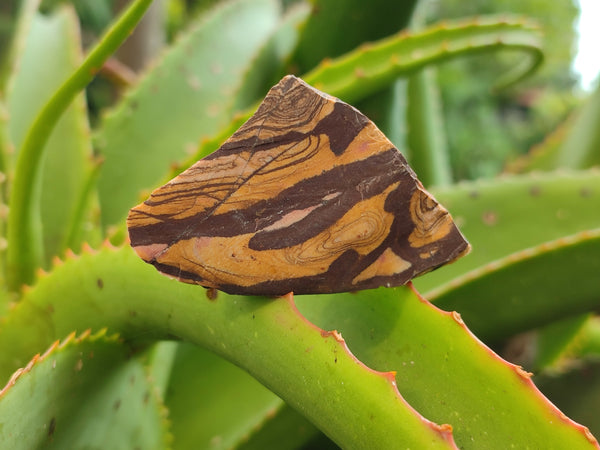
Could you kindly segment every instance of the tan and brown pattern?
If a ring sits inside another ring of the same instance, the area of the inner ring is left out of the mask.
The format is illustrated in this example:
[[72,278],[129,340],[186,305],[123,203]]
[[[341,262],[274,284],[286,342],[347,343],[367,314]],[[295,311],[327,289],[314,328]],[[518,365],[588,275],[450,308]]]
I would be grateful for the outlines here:
[[127,220],[131,244],[140,257],[163,273],[183,281],[236,294],[263,295],[330,293],[402,285],[412,278],[456,259],[469,251],[469,245],[458,230],[449,214],[422,186],[402,155],[373,123],[352,106],[318,91],[294,76],[287,76],[272,88],[254,115],[214,153],[199,161],[167,184],[155,190],[148,200],[132,209]]

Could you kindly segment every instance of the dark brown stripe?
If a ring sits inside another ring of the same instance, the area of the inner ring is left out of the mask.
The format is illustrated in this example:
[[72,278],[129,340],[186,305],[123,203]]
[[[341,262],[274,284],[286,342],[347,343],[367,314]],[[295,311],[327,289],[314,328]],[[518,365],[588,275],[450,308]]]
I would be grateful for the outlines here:
[[324,134],[328,136],[332,152],[337,156],[341,155],[360,132],[366,126],[370,123],[370,120],[356,109],[347,104],[337,101],[332,112],[319,122],[311,134]]
[[[129,231],[132,246],[160,243],[171,245],[180,240],[203,236],[229,237],[249,233],[258,233],[251,241],[252,248],[259,250],[289,247],[302,242],[326,228],[343,216],[356,202],[379,194],[393,182],[408,175],[400,160],[398,151],[393,148],[385,152],[374,155],[364,160],[334,168],[318,176],[304,180],[282,191],[275,197],[258,202],[251,207],[222,214],[211,214],[206,212],[184,219],[176,220],[171,217],[154,217],[165,221],[161,223],[131,227]],[[302,225],[295,228],[292,234],[289,229],[259,232],[290,212],[313,206],[324,197],[334,192],[341,192],[341,195],[329,203],[326,208],[318,208],[301,221]],[[386,166],[387,170],[382,172],[382,168]]]

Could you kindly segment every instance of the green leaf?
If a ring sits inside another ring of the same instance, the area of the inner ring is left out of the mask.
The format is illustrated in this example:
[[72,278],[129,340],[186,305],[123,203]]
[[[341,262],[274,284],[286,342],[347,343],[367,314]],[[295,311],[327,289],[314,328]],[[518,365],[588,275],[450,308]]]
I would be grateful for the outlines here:
[[[455,57],[506,48],[522,50],[531,56],[531,65],[527,70],[519,72],[519,78],[526,76],[540,64],[542,58],[540,38],[538,28],[521,19],[504,18],[500,19],[496,18],[480,18],[476,20],[459,22],[434,26],[414,34],[402,33],[372,44],[364,45],[335,60],[327,60],[311,72],[303,76],[305,81],[323,91],[350,103],[360,101],[389,86],[400,76],[407,76],[428,65],[442,62]],[[241,126],[255,110],[253,109],[234,119],[209,140],[202,142],[197,151],[184,165],[186,167],[215,150]],[[170,174],[173,176],[182,170],[178,167]]]
[[517,66],[514,72],[504,77],[503,85],[516,82],[532,73],[542,63],[541,40],[538,27],[521,18],[504,17],[484,17],[456,22],[447,22],[412,33],[404,32],[376,42],[364,45],[334,60],[325,60],[313,70],[303,76],[304,81],[351,104],[389,85],[399,76],[405,76],[421,69],[427,65],[440,62],[460,56],[505,49],[520,50],[529,56],[524,67]]
[[272,448],[276,448],[279,450],[294,450],[300,448],[321,449],[338,449],[337,445],[330,441],[311,423],[306,420],[306,418],[282,402],[279,408],[272,411],[266,422],[262,424],[260,428],[254,430],[247,440],[238,446],[238,450],[260,450]]
[[425,186],[448,186],[452,181],[452,175],[441,108],[441,99],[436,79],[437,71],[432,67],[427,67],[410,77],[408,82],[407,145],[410,150],[410,162],[411,166]]
[[535,341],[536,346],[535,359],[532,365],[537,371],[542,370],[548,372],[561,372],[570,364],[573,358],[581,354],[580,349],[582,342],[582,336],[588,322],[594,316],[587,314],[577,315],[553,322],[537,331]]
[[509,161],[506,167],[506,172],[516,174],[537,171],[552,171],[558,168],[556,164],[557,155],[564,140],[575,120],[575,116],[572,114],[562,123],[555,129],[545,136],[544,141],[532,147],[527,154],[521,156],[512,161]]
[[[68,260],[38,282],[4,320],[0,329],[0,375],[6,377],[11,370],[24,364],[36,348],[43,348],[64,330],[84,327],[94,329],[107,327],[112,331],[121,330],[124,337],[147,340],[178,337],[211,350],[243,368],[313,422],[340,446],[358,448],[405,446],[420,448],[449,448],[452,437],[446,428],[441,429],[423,418],[405,403],[394,387],[392,374],[371,371],[352,356],[338,334],[317,329],[300,315],[289,298],[278,299],[219,295],[218,300],[208,300],[204,289],[167,279],[139,259],[129,247],[116,250],[104,248],[94,254],[86,253],[76,259]],[[23,329],[29,332],[23,339]]]
[[577,172],[567,172],[504,177],[496,179],[461,183],[445,189],[432,190],[436,197],[450,212],[472,246],[472,253],[452,264],[416,279],[414,284],[430,299],[434,300],[433,289],[441,289],[455,278],[512,254],[566,236],[597,227],[600,222],[600,174],[597,170]]
[[60,118],[76,96],[93,78],[97,70],[126,38],[150,4],[151,0],[134,0],[128,8],[101,39],[78,68],[61,86],[44,106],[34,120],[25,137],[19,151],[10,194],[10,211],[8,227],[7,270],[7,278],[9,289],[17,291],[23,283],[31,283],[34,277],[34,271],[42,265],[42,241],[40,217],[41,186],[44,150],[47,142]]
[[600,434],[600,417],[598,413],[598,405],[600,401],[600,362],[596,360],[582,365],[576,366],[569,373],[559,376],[548,375],[537,377],[536,381],[544,393],[565,412],[577,420],[588,425],[592,433]]
[[[537,392],[524,373],[503,361],[467,332],[457,316],[441,312],[404,288],[372,290],[354,294],[301,297],[297,300],[304,314],[323,329],[318,329],[299,315],[290,300],[220,295],[216,300],[208,300],[203,289],[169,280],[157,274],[155,269],[139,260],[129,248],[113,250],[104,248],[93,254],[86,253],[57,267],[30,290],[5,319],[0,329],[0,369],[3,373],[23,363],[23,357],[53,339],[54,335],[77,326],[98,329],[106,326],[128,338],[149,340],[177,336],[213,351],[242,367],[318,426],[340,446],[358,448],[410,446],[431,449],[435,444],[447,446],[445,435],[430,425],[405,404],[392,388],[390,369],[396,372],[395,382],[404,398],[428,419],[452,425],[457,444],[463,448],[551,448],[586,448],[593,445],[582,428],[567,420]],[[365,363],[380,372],[373,372],[348,353],[339,333],[322,331],[340,329],[354,353]],[[22,338],[24,328],[28,330],[27,340]],[[76,301],[68,294],[77,292]]]
[[[21,146],[27,132],[38,113],[68,76],[78,67],[81,58],[77,18],[71,8],[60,8],[53,16],[34,15],[26,45],[23,51],[7,96],[9,118],[8,129],[10,138],[17,151]],[[44,257],[43,267],[48,267],[52,258],[65,250],[67,243],[67,231],[75,222],[77,209],[85,184],[92,171],[92,159],[84,97],[82,92],[75,100],[58,122],[44,148],[45,158],[42,171],[40,210]],[[39,76],[40,67],[44,67],[44,77]],[[12,166],[16,157],[15,152]]]
[[484,340],[497,341],[518,332],[524,331],[568,317],[596,310],[600,304],[600,284],[597,277],[600,271],[600,228],[560,239],[514,254],[468,273],[454,281],[453,285],[434,294],[436,305],[445,310],[458,311],[472,330]]
[[414,407],[432,421],[451,424],[457,446],[464,449],[549,448],[593,448],[596,442],[587,440],[584,428],[569,421],[537,391],[527,374],[517,367],[507,363],[478,341],[465,327],[458,315],[442,312],[424,300],[399,289],[380,289],[358,293],[326,296],[304,296],[297,298],[298,308],[315,324],[326,329],[335,328],[341,332],[354,354],[368,366],[381,371],[396,370],[396,383],[404,398]]
[[119,104],[105,119],[96,136],[97,149],[106,158],[98,181],[103,225],[109,226],[121,223],[131,205],[138,201],[142,190],[152,188],[159,183],[170,165],[184,158],[187,153],[194,150],[202,137],[213,134],[232,118],[235,94],[256,54],[276,27],[279,16],[279,8],[276,0],[237,0],[220,4],[172,46],[162,59]]
[[185,449],[196,448],[235,448],[257,427],[261,425],[283,402],[276,396],[239,368],[211,353],[188,344],[182,344],[178,346],[165,403],[169,409],[175,448]]
[[0,391],[0,441],[3,448],[20,449],[45,448],[53,449],[78,448],[164,448],[168,442],[166,411],[153,393],[153,389],[139,360],[130,356],[129,349],[113,338],[107,339],[101,334],[90,337],[87,332],[77,339],[73,333],[59,345],[58,340],[41,356],[37,356],[21,371],[16,373],[4,390]]
[[292,6],[283,16],[276,29],[258,52],[254,60],[249,67],[240,87],[234,97],[234,105],[232,110],[236,112],[243,112],[262,99],[271,87],[278,82],[282,75],[282,69],[285,61],[289,59],[290,54],[294,49],[299,37],[299,29],[309,13],[308,3],[299,3]]
[[377,40],[390,35],[402,29],[408,24],[417,0],[407,0],[400,2],[391,2],[384,0],[377,0],[366,2],[359,0],[313,0],[312,5],[312,11],[309,19],[303,28],[300,42],[292,59],[292,63],[299,72],[305,72],[311,69],[321,61],[326,58],[336,57],[353,49],[361,43]]
[[580,110],[563,142],[558,151],[556,162],[556,166],[562,168],[583,169],[599,165],[600,163],[600,131],[597,125],[600,120],[600,84]]

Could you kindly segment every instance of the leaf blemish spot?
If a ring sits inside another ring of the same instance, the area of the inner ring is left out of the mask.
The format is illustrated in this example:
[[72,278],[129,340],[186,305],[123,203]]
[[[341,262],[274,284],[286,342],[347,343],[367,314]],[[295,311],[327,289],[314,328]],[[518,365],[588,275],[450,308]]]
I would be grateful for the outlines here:
[[56,425],[56,418],[54,417],[52,417],[49,423],[48,430],[48,436],[51,437],[52,437],[55,431]]
[[492,211],[486,211],[488,212],[484,212],[482,216],[482,220],[485,225],[492,226],[496,225],[498,221],[498,217],[496,213]]
[[535,185],[533,187],[532,185],[529,191],[529,192],[532,197],[539,197],[541,194],[541,189],[539,186]]

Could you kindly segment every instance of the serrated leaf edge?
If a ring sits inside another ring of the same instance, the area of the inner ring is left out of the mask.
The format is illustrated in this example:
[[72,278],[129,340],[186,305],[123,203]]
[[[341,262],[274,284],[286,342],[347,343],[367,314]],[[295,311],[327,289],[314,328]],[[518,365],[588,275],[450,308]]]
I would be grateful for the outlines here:
[[454,441],[451,424],[438,424],[424,417],[404,399],[398,389],[396,381],[396,371],[383,372],[375,370],[367,366],[352,353],[341,334],[336,330],[324,330],[311,322],[298,310],[293,297],[293,293],[289,293],[282,297],[288,304],[293,313],[297,315],[301,320],[311,328],[319,333],[323,339],[333,338],[336,343],[349,358],[369,373],[385,380],[388,386],[400,402],[427,426],[440,435],[440,437],[454,448],[458,448]]
[[426,295],[430,301],[435,302],[436,298],[486,275],[503,269],[510,265],[537,257],[541,255],[558,249],[564,247],[580,243],[584,241],[593,239],[600,238],[600,228],[586,230],[570,235],[566,236],[524,249],[501,258],[469,271],[458,277],[427,292]]
[[75,331],[71,332],[63,341],[55,340],[51,345],[43,354],[37,353],[25,367],[17,369],[10,378],[6,385],[0,391],[0,400],[17,382],[20,377],[31,371],[34,366],[42,362],[51,355],[72,345],[76,345],[86,340],[92,342],[100,340],[107,342],[119,342],[119,334],[107,335],[107,329],[104,328],[91,335],[91,329],[84,330],[78,337]]
[[421,301],[436,309],[441,314],[450,318],[458,325],[470,336],[472,340],[488,353],[492,358],[509,368],[546,407],[550,412],[567,425],[572,427],[583,434],[586,439],[593,445],[600,449],[598,441],[592,434],[587,427],[576,422],[568,417],[545,396],[534,383],[532,379],[533,373],[525,371],[521,366],[514,364],[503,359],[479,339],[476,335],[471,332],[462,319],[461,314],[455,311],[450,312],[439,309],[419,293],[410,281],[407,285],[419,299]]

